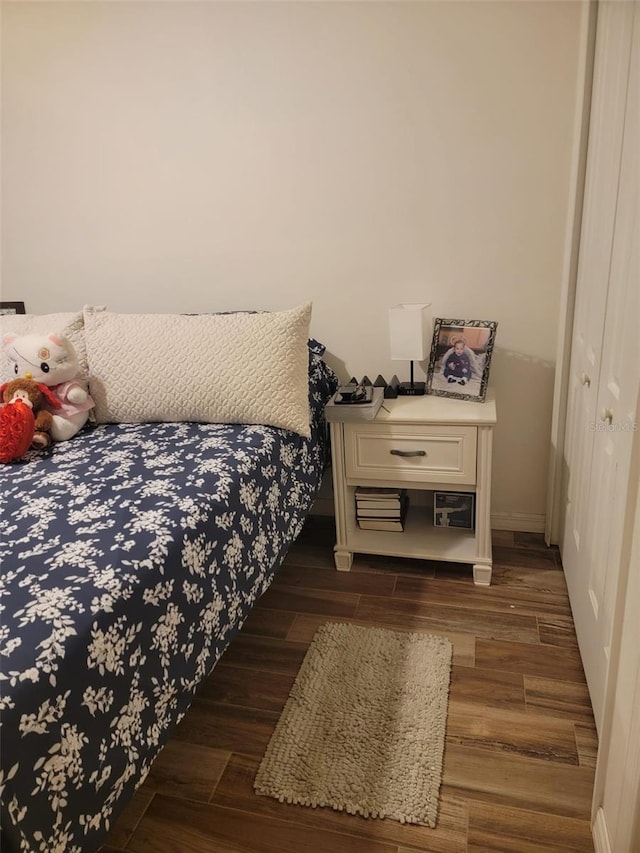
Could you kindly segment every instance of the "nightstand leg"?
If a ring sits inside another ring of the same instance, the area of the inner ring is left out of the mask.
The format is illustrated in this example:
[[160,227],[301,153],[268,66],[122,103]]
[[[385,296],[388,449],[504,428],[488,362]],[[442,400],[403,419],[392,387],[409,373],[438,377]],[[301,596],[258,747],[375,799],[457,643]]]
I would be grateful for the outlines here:
[[490,586],[492,573],[492,546],[490,516],[491,493],[492,449],[492,428],[487,426],[478,426],[477,468],[476,511],[476,562],[473,566],[474,585]]
[[474,584],[481,586],[490,586],[491,582],[492,570],[491,564],[487,565],[483,564],[473,564],[473,570]]
[[353,552],[342,549],[336,546],[334,549],[334,556],[336,568],[339,571],[350,571],[353,560]]

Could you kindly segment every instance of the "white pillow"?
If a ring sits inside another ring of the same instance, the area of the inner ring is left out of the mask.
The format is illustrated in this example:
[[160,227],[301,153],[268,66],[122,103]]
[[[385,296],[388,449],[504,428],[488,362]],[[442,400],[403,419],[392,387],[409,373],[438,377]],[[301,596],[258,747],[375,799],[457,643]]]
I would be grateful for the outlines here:
[[198,315],[154,314],[118,314],[86,307],[84,317],[91,394],[96,403],[95,412],[97,422],[136,423],[153,421],[265,424],[288,429],[307,437],[311,436],[308,396],[308,338],[312,305],[308,304],[283,312]]
[[[0,343],[5,334],[11,333],[19,335],[36,334],[46,335],[52,332],[65,335],[71,342],[76,350],[81,368],[81,378],[86,379],[88,374],[87,357],[85,345],[83,312],[62,312],[42,315],[28,314],[22,314],[0,315]],[[11,380],[15,378],[11,370],[7,359],[3,354],[0,358],[0,384]]]

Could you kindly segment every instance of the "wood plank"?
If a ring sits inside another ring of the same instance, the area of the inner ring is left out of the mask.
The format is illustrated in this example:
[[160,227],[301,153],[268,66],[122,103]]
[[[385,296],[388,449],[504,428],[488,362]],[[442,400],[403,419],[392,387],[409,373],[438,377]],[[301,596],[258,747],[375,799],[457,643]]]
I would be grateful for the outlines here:
[[505,530],[492,530],[491,536],[492,538],[492,546],[494,549],[498,546],[504,546],[513,547],[514,543],[514,532]]
[[494,707],[483,709],[474,704],[451,700],[449,704],[446,742],[448,747],[454,744],[459,746],[485,750],[493,754],[502,753],[578,766],[579,761],[573,722],[558,718],[537,716],[535,727],[531,723],[531,718],[524,709],[517,710]]
[[149,805],[154,795],[153,791],[143,791],[139,789],[134,794],[130,801],[125,805],[113,824],[108,839],[109,846],[117,849],[121,849],[125,848],[129,840]]
[[335,525],[326,526],[322,529],[309,532],[306,524],[295,542],[290,547],[282,565],[293,565],[309,567],[329,568],[333,566],[335,571],[335,566],[333,554],[333,547],[336,541]]
[[485,803],[472,801],[469,805],[469,824],[468,849],[469,853],[573,853],[594,851],[589,821]]
[[593,724],[593,716],[588,689],[584,680],[571,682],[553,678],[536,677],[525,674],[524,681],[526,706],[529,713],[541,713]]
[[585,684],[585,679],[581,659],[577,650],[517,642],[507,642],[498,639],[492,640],[479,637],[476,643],[476,665],[482,668],[495,669],[521,673],[527,675]]
[[328,829],[365,840],[399,843],[435,853],[464,853],[466,846],[466,825],[467,821],[466,804],[457,796],[445,787],[441,789],[437,827],[433,829],[386,820],[365,819],[357,815],[352,815],[326,808],[311,808],[279,802],[276,798],[255,795],[253,783],[260,761],[244,756],[233,756],[227,767],[213,796],[212,803],[239,809],[257,815],[292,821],[308,826]]
[[225,665],[229,665],[254,669],[258,668],[268,672],[281,673],[287,675],[296,674],[307,650],[306,647],[294,642],[279,639],[252,635],[242,633],[236,636],[223,657]]
[[563,616],[556,613],[556,615],[538,616],[538,624],[540,639],[541,643],[562,647],[577,649],[578,645],[574,625],[570,615]]
[[329,568],[315,568],[307,567],[301,572],[300,567],[288,565],[282,567],[277,575],[272,588],[278,588],[282,585],[292,588],[338,591],[359,594],[366,593],[385,596],[392,595],[396,582],[395,574],[372,573],[368,574],[350,572],[336,572],[335,567]]
[[425,628],[421,620],[390,614],[375,620],[359,619],[334,619],[329,620],[321,616],[302,614],[296,618],[287,639],[299,643],[309,645],[317,629],[327,621],[338,622],[345,622],[366,627],[378,627],[393,630],[421,631],[449,639],[453,646],[453,663],[468,666],[473,666],[475,654],[475,637],[471,634],[465,634],[453,631]]
[[517,673],[505,672],[498,670],[481,669],[472,665],[459,665],[455,660],[452,668],[449,697],[450,701],[470,703],[477,704],[487,709],[500,708],[508,708],[516,710],[525,710],[525,698],[523,677]]
[[302,824],[254,815],[243,811],[179,800],[157,794],[126,848],[134,853],[168,853],[173,850],[182,853],[262,853],[300,853],[304,851],[330,851],[334,853],[396,853],[397,845],[342,834]]
[[555,546],[548,547],[545,542],[543,533],[519,532],[513,531],[513,546],[521,548],[532,548],[546,552],[552,552],[557,551]]
[[335,565],[333,553],[333,544],[322,549],[312,546],[296,543],[288,552],[283,562],[283,566],[312,567],[331,569],[332,567],[335,572]]
[[352,567],[350,573],[377,573],[397,575],[417,575],[421,577],[435,577],[436,570],[438,563],[433,561],[414,559],[387,555],[355,554]]
[[460,795],[471,801],[478,800],[504,806],[526,809],[585,820],[590,818],[594,773],[593,769],[498,753],[490,754],[486,750],[446,744],[443,781]]
[[576,742],[579,756],[580,765],[586,767],[595,768],[597,759],[598,741],[597,731],[594,723],[575,723],[574,725]]
[[263,606],[276,610],[309,613],[321,613],[330,616],[337,616],[348,617],[354,615],[360,598],[358,594],[327,590],[303,589],[279,585],[266,591],[262,599]]
[[242,630],[242,634],[252,634],[283,639],[287,634],[295,617],[295,614],[266,608],[261,600],[245,621]]
[[390,599],[372,596],[361,596],[355,615],[359,619],[368,619],[373,622],[391,613],[402,616],[420,619],[426,629],[452,630],[490,639],[512,640],[524,643],[538,643],[537,623],[534,617],[497,613],[476,612],[468,608],[401,599],[394,597]]
[[513,569],[555,570],[555,572],[561,574],[556,558],[555,549],[547,549],[512,547],[497,545],[493,550],[493,561],[494,567],[504,566]]
[[155,761],[144,783],[139,789],[139,793],[161,793],[176,797],[191,799],[203,802],[208,802],[222,774],[231,755],[228,751],[215,749],[204,745],[175,740],[171,738],[167,743]]
[[[500,612],[512,614],[535,616],[543,618],[551,627],[554,623],[553,614],[566,617],[565,623],[559,622],[566,630],[573,630],[570,607],[566,594],[537,589],[514,590],[507,585],[493,585],[487,588],[479,587],[473,584],[472,576],[469,576],[466,583],[459,583],[453,587],[450,580],[438,578],[432,580],[413,577],[399,577],[392,597],[424,602],[439,603],[471,608],[477,611]],[[368,594],[377,594],[370,590]]]
[[545,568],[535,567],[516,567],[509,564],[493,563],[492,585],[504,585],[521,589],[529,589],[557,593],[563,595],[567,595],[566,583],[563,572],[551,566]]
[[464,564],[449,562],[437,563],[435,574],[435,578],[456,585],[460,583],[468,585],[473,583],[473,572],[471,564]]
[[221,750],[262,757],[277,722],[279,714],[275,712],[229,706],[196,698],[185,717],[175,730],[173,736],[176,740]]
[[230,705],[281,712],[295,679],[295,674],[274,672],[257,669],[248,670],[247,668],[228,665],[223,658],[212,674],[204,683],[198,693],[199,698]]

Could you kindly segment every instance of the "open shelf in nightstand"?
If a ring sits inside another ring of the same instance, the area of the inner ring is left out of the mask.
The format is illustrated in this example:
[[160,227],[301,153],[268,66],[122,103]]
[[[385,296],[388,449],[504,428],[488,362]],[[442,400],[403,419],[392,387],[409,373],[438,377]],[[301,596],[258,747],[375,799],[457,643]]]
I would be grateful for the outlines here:
[[381,531],[360,528],[356,519],[355,504],[355,486],[347,486],[347,499],[351,504],[351,512],[347,512],[347,540],[355,553],[386,554],[394,556],[468,563],[474,562],[476,551],[475,530],[435,527],[433,523],[433,503],[412,503],[412,491],[409,491],[409,502],[404,531],[399,532]]

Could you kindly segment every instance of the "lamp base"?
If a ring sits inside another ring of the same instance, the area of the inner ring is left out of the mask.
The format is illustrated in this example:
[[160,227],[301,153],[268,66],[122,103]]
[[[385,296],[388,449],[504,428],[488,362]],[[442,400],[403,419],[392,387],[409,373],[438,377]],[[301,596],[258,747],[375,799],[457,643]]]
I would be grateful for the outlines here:
[[425,382],[402,382],[398,388],[398,396],[421,396],[425,394],[425,389],[426,387]]

